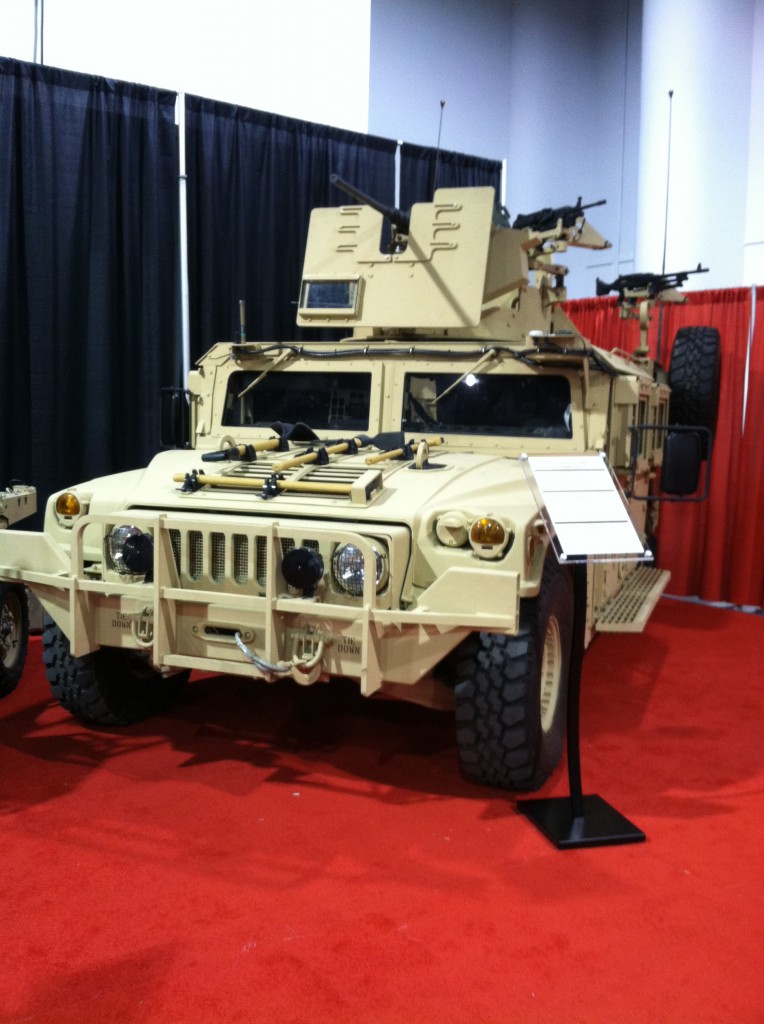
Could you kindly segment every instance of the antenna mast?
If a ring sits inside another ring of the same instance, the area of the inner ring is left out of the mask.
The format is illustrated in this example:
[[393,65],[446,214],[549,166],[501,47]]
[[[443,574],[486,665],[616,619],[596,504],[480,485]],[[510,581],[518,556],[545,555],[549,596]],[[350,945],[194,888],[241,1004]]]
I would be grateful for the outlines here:
[[441,142],[441,137],[443,117],[443,111],[446,101],[442,99],[440,101],[440,113],[438,134],[436,152],[435,163],[433,173],[432,189],[431,190],[434,198],[435,187],[436,189],[439,162]]
[[[672,118],[673,97],[674,89],[668,90],[669,106],[667,161],[666,184],[666,195],[664,225],[663,253],[661,273],[665,276],[666,261],[669,205],[670,170],[671,158]],[[663,302],[659,299],[659,316],[656,349],[656,361],[660,364],[662,341],[663,311]]]

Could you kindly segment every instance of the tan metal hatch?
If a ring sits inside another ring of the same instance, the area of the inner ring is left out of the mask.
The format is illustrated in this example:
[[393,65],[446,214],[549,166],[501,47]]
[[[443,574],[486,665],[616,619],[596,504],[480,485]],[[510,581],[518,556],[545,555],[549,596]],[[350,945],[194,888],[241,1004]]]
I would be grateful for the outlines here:
[[348,291],[354,298],[336,309],[299,307],[297,321],[301,326],[315,325],[390,328],[447,328],[476,326],[480,322],[492,226],[494,191],[492,187],[438,189],[432,202],[412,206],[407,246],[403,251],[391,254],[381,251],[384,217],[367,205],[314,209],[311,218],[303,272],[303,296],[306,282],[337,283],[349,282]]

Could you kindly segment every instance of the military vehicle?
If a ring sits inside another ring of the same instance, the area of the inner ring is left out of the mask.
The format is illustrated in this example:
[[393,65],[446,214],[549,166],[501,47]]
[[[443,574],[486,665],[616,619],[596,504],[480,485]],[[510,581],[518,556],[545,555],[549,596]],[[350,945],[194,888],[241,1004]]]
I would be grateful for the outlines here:
[[[605,247],[580,203],[527,215],[510,227],[490,187],[443,188],[407,213],[383,206],[337,179],[353,202],[312,212],[297,311],[300,326],[338,329],[343,340],[294,342],[233,341],[214,344],[190,373],[186,389],[166,393],[167,444],[146,468],[88,481],[49,498],[43,533],[0,539],[0,577],[26,581],[49,615],[43,638],[45,668],[55,697],[84,722],[110,726],[142,720],[174,695],[193,669],[308,685],[351,678],[366,697],[388,696],[455,711],[457,744],[464,773],[478,783],[520,790],[539,788],[562,756],[573,604],[571,570],[559,561],[521,462],[524,455],[604,452],[628,492],[635,523],[646,541],[655,532],[658,506],[645,500],[656,487],[670,415],[670,391],[650,364],[593,347],[562,311],[566,268],[558,259],[568,246]],[[589,568],[587,633],[641,629],[669,577],[649,563],[597,561]]]
[[[15,689],[21,677],[26,659],[29,622],[29,606],[25,587],[18,583],[0,581],[0,697],[8,695]],[[5,489],[0,489],[0,531],[36,512],[36,488],[14,482]]]

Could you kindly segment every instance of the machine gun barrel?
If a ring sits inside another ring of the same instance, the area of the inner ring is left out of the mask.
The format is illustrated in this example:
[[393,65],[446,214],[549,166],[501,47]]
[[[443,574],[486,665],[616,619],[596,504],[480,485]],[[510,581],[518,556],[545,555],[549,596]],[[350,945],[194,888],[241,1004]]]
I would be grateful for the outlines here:
[[410,215],[393,206],[388,206],[369,196],[333,172],[330,176],[330,183],[345,192],[359,203],[364,205],[368,205],[381,214],[392,224],[397,233],[408,234],[409,230]]
[[582,204],[582,198],[580,195],[576,204],[554,208],[543,208],[529,214],[521,214],[517,216],[512,226],[515,229],[529,228],[533,230],[542,231],[553,230],[561,219],[563,228],[571,228],[585,210],[606,204],[607,200],[603,199],[587,204]]

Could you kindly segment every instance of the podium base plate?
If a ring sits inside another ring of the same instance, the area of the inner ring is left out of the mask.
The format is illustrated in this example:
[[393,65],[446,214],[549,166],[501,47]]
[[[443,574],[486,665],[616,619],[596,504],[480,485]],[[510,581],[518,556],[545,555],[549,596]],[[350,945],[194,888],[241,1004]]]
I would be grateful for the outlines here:
[[530,819],[559,849],[565,849],[642,842],[646,837],[644,833],[598,795],[583,796],[575,814],[573,800],[569,797],[520,800],[517,804],[518,811]]

